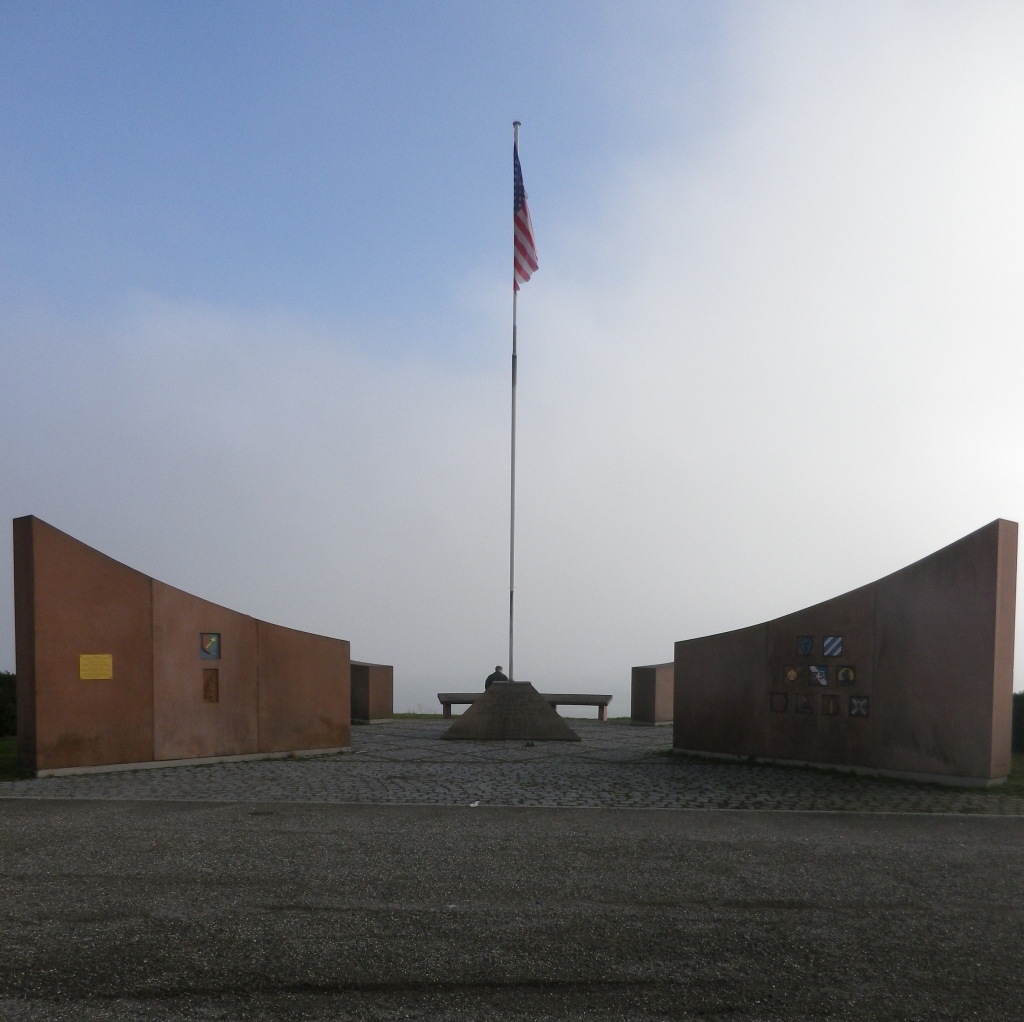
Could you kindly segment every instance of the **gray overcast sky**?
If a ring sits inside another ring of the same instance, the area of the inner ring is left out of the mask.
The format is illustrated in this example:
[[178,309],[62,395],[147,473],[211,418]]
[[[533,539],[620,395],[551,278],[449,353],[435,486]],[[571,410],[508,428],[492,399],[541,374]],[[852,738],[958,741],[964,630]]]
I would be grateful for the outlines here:
[[[128,564],[196,594],[270,620],[351,639],[354,657],[395,663],[397,708],[434,707],[437,688],[475,684],[506,655],[508,374],[511,261],[511,119],[523,120],[521,152],[542,267],[521,294],[517,674],[547,686],[611,690],[625,713],[630,665],[670,660],[674,640],[769,619],[875,579],[1001,516],[1019,521],[1024,503],[1021,340],[1024,336],[1024,9],[1018,4],[845,4],[92,4],[6,4],[0,14],[0,510],[8,519],[30,512]],[[0,587],[0,668],[14,668],[11,584]],[[0,545],[0,574],[11,578],[10,541]]]

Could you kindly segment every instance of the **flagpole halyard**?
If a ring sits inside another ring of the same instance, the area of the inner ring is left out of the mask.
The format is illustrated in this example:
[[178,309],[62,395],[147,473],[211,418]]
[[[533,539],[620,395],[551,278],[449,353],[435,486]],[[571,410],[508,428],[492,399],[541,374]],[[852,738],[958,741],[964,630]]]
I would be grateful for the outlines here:
[[[514,603],[515,581],[515,504],[516,460],[516,398],[517,376],[517,304],[518,288],[514,276],[512,322],[511,409],[510,493],[510,553],[509,586],[509,680],[514,682]],[[514,120],[514,151],[517,155],[520,122]]]
[[511,421],[510,547],[509,598],[509,679],[514,681],[515,506],[516,458],[516,397],[517,375],[517,297],[521,282],[525,283],[538,268],[537,252],[518,153],[518,143],[520,122],[514,120],[513,184],[513,273]]
[[509,583],[509,680],[514,682],[514,601],[515,579],[515,494],[516,472],[516,398],[517,376],[517,296],[518,292],[514,290],[513,296],[511,412],[511,460],[510,507],[510,558]]

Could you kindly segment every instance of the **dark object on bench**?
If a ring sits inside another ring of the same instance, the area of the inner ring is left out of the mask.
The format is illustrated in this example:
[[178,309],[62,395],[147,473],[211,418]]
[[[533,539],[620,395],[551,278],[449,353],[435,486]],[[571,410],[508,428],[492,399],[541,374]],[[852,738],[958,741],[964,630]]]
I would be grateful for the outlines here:
[[[555,709],[560,705],[583,706],[596,706],[598,710],[598,720],[607,721],[607,708],[613,697],[609,695],[566,693],[542,693],[543,698]],[[443,692],[437,694],[443,708],[443,717],[451,718],[451,705],[456,704],[472,704],[484,694],[481,692]]]

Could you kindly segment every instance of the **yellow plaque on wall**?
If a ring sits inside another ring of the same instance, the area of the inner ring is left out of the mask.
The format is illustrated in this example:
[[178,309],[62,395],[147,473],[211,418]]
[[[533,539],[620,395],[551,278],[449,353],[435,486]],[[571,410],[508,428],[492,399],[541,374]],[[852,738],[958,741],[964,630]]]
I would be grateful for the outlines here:
[[109,680],[113,678],[112,654],[81,654],[79,660],[80,680]]

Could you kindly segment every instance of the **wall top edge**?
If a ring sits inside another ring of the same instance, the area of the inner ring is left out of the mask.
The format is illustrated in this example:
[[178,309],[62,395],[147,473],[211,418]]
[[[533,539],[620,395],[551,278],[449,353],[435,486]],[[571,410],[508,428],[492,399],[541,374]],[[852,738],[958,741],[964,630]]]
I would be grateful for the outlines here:
[[256,618],[257,630],[261,626],[269,627],[299,635],[328,639],[334,642],[342,642],[350,645],[350,640],[320,633],[316,633],[273,622],[266,621],[262,619]]
[[59,529],[48,522],[34,515],[27,515],[12,519],[12,527],[22,523],[41,525],[83,548],[92,552],[114,564],[148,580],[153,581],[152,577],[124,563],[96,548]]
[[165,587],[211,607],[247,618],[255,622],[258,629],[260,624],[297,633],[347,643],[351,641],[320,633],[315,633],[263,620],[237,610],[224,606],[148,575],[61,530],[35,515],[25,515],[13,519],[12,524],[15,528],[20,523],[40,525],[58,534],[73,543],[92,552],[123,569],[147,580],[152,584]]
[[1015,532],[1019,527],[1017,522],[1009,519],[996,518],[983,526],[904,566],[867,583],[814,604],[809,605],[765,621],[743,627],[695,636],[686,639],[676,640],[675,645],[698,640],[709,639],[755,629],[771,627],[794,615],[813,611],[837,600],[857,595],[923,563],[934,558],[988,530],[999,530],[1001,526],[1010,525]]

